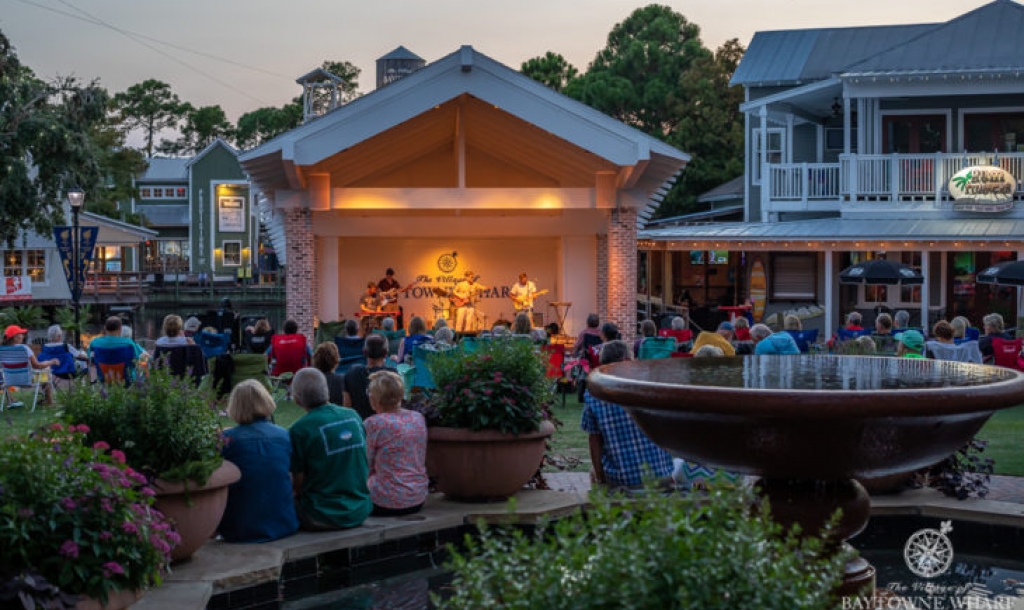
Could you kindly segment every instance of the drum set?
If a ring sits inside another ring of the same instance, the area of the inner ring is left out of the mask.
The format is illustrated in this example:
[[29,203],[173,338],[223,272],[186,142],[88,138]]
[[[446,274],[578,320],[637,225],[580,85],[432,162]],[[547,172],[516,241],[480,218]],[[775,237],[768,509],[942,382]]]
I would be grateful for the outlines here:
[[[454,330],[457,308],[452,301],[452,290],[435,286],[431,290],[435,301],[431,305],[435,321],[441,319],[446,320]],[[475,293],[472,298],[474,315],[468,320],[466,330],[472,332],[487,330],[487,315],[478,306],[479,297]]]

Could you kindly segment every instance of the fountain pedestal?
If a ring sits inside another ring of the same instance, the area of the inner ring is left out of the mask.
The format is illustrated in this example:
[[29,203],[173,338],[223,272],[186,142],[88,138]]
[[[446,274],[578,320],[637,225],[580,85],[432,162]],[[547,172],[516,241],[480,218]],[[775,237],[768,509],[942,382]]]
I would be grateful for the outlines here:
[[[769,501],[774,519],[785,525],[799,523],[805,532],[817,533],[838,507],[844,510],[838,533],[842,541],[854,536],[866,526],[870,510],[870,497],[855,479],[910,473],[943,460],[969,441],[995,411],[1024,402],[1024,374],[1009,369],[936,360],[805,355],[632,361],[603,366],[589,375],[587,389],[597,398],[623,406],[652,441],[678,457],[706,465],[762,477],[756,486]],[[874,569],[860,557],[848,562],[841,592],[845,595],[870,595],[874,585]]]

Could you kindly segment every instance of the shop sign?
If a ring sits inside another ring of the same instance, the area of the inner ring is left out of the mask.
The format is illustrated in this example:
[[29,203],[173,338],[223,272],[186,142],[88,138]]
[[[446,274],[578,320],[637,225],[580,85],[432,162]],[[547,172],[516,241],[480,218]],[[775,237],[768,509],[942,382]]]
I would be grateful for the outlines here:
[[0,301],[20,301],[32,299],[32,284],[30,276],[5,276],[0,283]]
[[1017,185],[1016,179],[1011,173],[999,167],[991,166],[971,166],[963,169],[952,176],[948,186],[950,194],[954,200],[953,209],[957,211],[984,212],[1000,212],[1013,208],[1013,200]]

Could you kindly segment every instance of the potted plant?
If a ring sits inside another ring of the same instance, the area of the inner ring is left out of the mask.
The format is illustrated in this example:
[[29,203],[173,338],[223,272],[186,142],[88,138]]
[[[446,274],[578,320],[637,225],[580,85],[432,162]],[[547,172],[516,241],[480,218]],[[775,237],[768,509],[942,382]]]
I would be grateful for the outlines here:
[[128,464],[149,478],[157,495],[156,506],[172,519],[182,540],[172,553],[173,560],[186,559],[214,534],[227,503],[227,486],[241,478],[238,468],[220,456],[221,436],[213,398],[208,392],[195,388],[186,380],[175,378],[166,369],[156,368],[129,386],[96,384],[92,385],[78,384],[64,397],[65,421],[89,426],[88,442],[105,442],[124,453]]
[[125,454],[102,443],[90,445],[86,440],[90,429],[83,425],[65,427],[58,423],[25,436],[8,438],[0,444],[0,607],[20,607],[26,598],[46,608],[124,608],[148,587],[160,584],[162,570],[170,560],[169,552],[178,539],[169,521],[153,507],[153,490],[147,486],[146,477],[125,463]]
[[427,470],[437,478],[437,489],[454,499],[488,499],[507,498],[523,487],[537,470],[543,457],[547,438],[555,432],[555,425],[546,417],[553,398],[552,389],[546,378],[546,364],[530,342],[516,339],[494,339],[482,342],[476,351],[451,350],[430,355],[427,362],[437,389],[430,401],[437,410],[440,425],[428,428]]

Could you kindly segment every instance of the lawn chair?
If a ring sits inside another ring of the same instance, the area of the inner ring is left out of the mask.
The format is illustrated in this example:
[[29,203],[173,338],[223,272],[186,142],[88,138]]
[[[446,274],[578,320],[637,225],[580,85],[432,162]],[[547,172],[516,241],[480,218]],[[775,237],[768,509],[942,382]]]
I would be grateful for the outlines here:
[[271,340],[271,347],[270,356],[273,360],[271,371],[271,376],[278,377],[285,373],[294,373],[309,364],[308,342],[303,334],[292,334],[290,335],[274,335]]
[[4,409],[8,396],[8,391],[13,391],[20,387],[34,387],[34,393],[31,411],[35,411],[37,405],[39,392],[44,383],[50,383],[49,369],[33,369],[30,358],[23,347],[19,345],[10,346],[0,346],[0,368],[3,386],[0,392],[0,412]]
[[686,329],[682,330],[668,329],[662,329],[658,331],[658,337],[673,337],[676,341],[676,350],[689,352],[692,348],[693,334],[692,330]]
[[366,364],[367,360],[364,353],[365,339],[358,337],[336,337],[332,340],[336,345],[339,353],[340,359],[339,363],[334,372],[339,375],[344,375],[350,367],[356,364]]
[[194,339],[197,345],[200,347],[205,358],[209,358],[228,353],[230,349],[231,339],[230,332],[220,333],[211,333],[204,331],[197,334]]
[[55,378],[69,381],[77,377],[80,373],[74,356],[73,356],[66,343],[56,345],[45,345],[41,348],[37,359],[41,362],[55,359],[59,361],[58,365],[51,368],[51,373]]
[[167,347],[163,346],[157,346],[154,355],[155,366],[164,366],[176,377],[183,378],[187,375],[191,376],[193,385],[198,386],[208,371],[207,359],[200,345],[190,344],[188,345],[179,345]]
[[[557,392],[562,384],[566,382],[566,377],[564,372],[565,358],[565,346],[561,344],[547,344],[540,347],[541,353],[544,354],[547,363],[546,372],[546,377],[552,381],[553,387]],[[561,392],[562,398],[562,406],[565,407],[565,396],[566,392]]]
[[640,346],[639,353],[636,358],[640,360],[655,359],[663,359],[670,358],[673,351],[676,351],[676,337],[648,337],[644,339]]
[[808,330],[802,330],[798,331],[794,330],[785,330],[794,340],[800,350],[801,353],[808,353],[812,344],[816,343],[818,335],[818,329],[812,329]]
[[380,329],[372,330],[372,334],[379,334],[385,337],[388,342],[388,352],[390,356],[397,356],[401,342],[406,336],[406,330],[402,329],[398,330],[388,331]]
[[995,365],[1022,371],[1018,356],[1020,355],[1022,343],[1024,339],[1006,339],[996,336],[992,338],[992,346]]
[[106,384],[121,383],[127,386],[131,383],[134,377],[135,361],[135,350],[133,346],[128,345],[117,347],[92,347],[92,360],[96,368],[97,378]]

